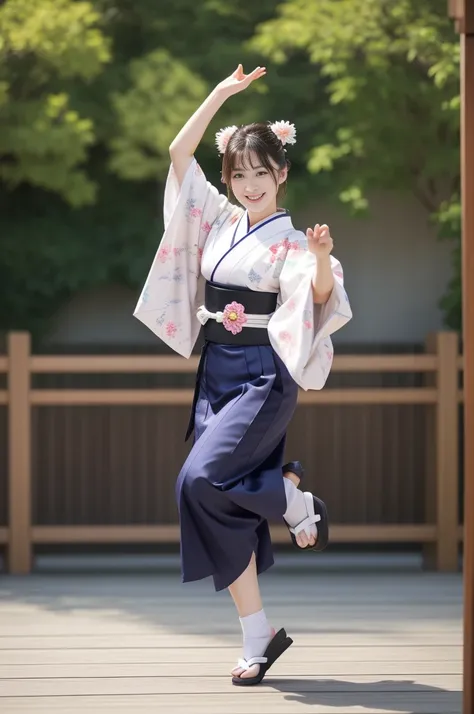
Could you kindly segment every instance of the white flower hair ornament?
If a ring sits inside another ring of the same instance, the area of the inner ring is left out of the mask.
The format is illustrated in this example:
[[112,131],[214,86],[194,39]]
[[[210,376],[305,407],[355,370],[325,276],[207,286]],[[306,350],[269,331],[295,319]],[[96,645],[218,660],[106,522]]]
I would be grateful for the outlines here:
[[233,125],[234,126],[229,126],[222,129],[216,133],[215,140],[216,145],[220,154],[224,154],[229,141],[232,136],[238,128],[237,126]]
[[[270,128],[281,142],[283,146],[296,143],[296,130],[295,125],[287,121],[278,121],[270,125]],[[229,140],[238,128],[237,126],[233,125],[224,128],[218,131],[215,136],[215,141],[219,154],[223,155],[225,153]]]
[[272,130],[284,146],[287,144],[296,144],[296,130],[295,125],[287,121],[278,121],[270,125],[271,130]]

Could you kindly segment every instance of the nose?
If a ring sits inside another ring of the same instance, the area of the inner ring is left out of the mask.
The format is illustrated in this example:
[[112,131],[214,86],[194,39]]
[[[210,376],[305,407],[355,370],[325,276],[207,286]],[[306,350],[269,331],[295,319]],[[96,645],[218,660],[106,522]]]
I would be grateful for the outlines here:
[[245,188],[246,195],[247,194],[252,194],[257,193],[257,188],[255,184],[247,184]]

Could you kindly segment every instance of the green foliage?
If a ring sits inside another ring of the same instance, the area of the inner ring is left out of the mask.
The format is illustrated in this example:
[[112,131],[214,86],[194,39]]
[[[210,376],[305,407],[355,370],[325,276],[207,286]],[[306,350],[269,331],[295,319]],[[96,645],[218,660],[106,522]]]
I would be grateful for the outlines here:
[[462,271],[461,248],[461,206],[459,196],[454,195],[450,201],[443,201],[439,209],[434,215],[434,219],[438,224],[440,239],[453,242],[452,259],[452,275],[446,292],[442,298],[440,303],[444,313],[447,326],[460,332],[462,328],[462,286],[461,275]]
[[[96,175],[97,181],[102,185],[101,198],[95,205],[73,210],[62,200],[25,186],[11,194],[0,197],[0,232],[1,236],[0,273],[2,296],[0,303],[0,324],[3,329],[27,329],[32,331],[35,337],[40,337],[47,329],[51,318],[57,310],[59,305],[77,292],[109,283],[116,283],[134,286],[141,282],[148,269],[156,236],[156,186],[152,184],[128,184],[114,180],[104,181],[102,176]],[[29,210],[24,212],[25,204]]]
[[[223,106],[199,149],[199,158],[211,180],[218,181],[220,162],[214,147],[214,131],[225,124],[285,118],[296,122],[299,142],[291,150],[292,169],[287,203],[292,207],[305,204],[315,192],[328,191],[358,213],[367,210],[366,193],[372,186],[413,190],[444,231],[454,231],[452,219],[458,187],[458,43],[446,14],[445,0],[288,0],[279,5],[277,0],[160,0],[5,0],[0,6],[0,208],[2,303],[0,309],[0,328],[22,327],[41,334],[61,303],[77,291],[116,281],[136,287],[142,282],[161,230],[157,222],[161,200],[155,181],[162,183],[167,173],[169,143],[212,86],[242,62],[249,69],[270,57],[268,77]],[[458,311],[455,283],[443,306],[453,325]]]
[[24,182],[56,192],[74,206],[94,201],[96,187],[82,167],[88,156],[88,149],[94,142],[93,124],[88,117],[83,117],[72,107],[67,89],[67,80],[75,79],[87,81],[96,76],[110,57],[109,43],[98,26],[100,16],[89,2],[72,2],[68,0],[7,0],[0,9],[0,177],[11,190]]
[[177,132],[177,128],[183,125],[207,95],[207,87],[200,77],[189,71],[185,65],[176,61],[165,50],[156,50],[138,60],[132,61],[130,68],[131,86],[125,93],[114,95],[113,100],[118,119],[119,133],[110,143],[112,154],[110,165],[113,171],[121,178],[135,180],[151,179],[164,174],[169,164],[169,146]]
[[[0,9],[2,35],[0,81],[0,180],[0,209],[2,303],[0,309],[0,329],[20,327],[41,336],[60,304],[78,291],[112,282],[140,286],[162,231],[158,221],[162,199],[155,183],[164,181],[168,166],[167,147],[185,120],[195,110],[209,89],[241,62],[248,68],[262,61],[247,45],[257,24],[268,20],[274,14],[275,0],[253,3],[248,0],[162,0],[158,7],[156,0],[94,0],[6,0]],[[303,55],[270,73],[267,84],[236,98],[223,107],[199,149],[199,158],[211,180],[218,182],[221,165],[214,146],[213,131],[227,123],[280,118],[282,103],[292,106],[292,119],[298,120],[299,142],[292,156],[292,192],[302,202],[312,189],[306,177],[305,161],[314,128],[322,120],[312,112],[323,88]]]
[[[455,207],[455,196],[459,190],[459,41],[447,13],[446,0],[320,0],[310,3],[305,0],[288,0],[278,7],[277,16],[259,27],[252,45],[276,63],[290,62],[294,54],[304,51],[326,81],[327,101],[330,108],[323,131],[315,135],[307,166],[312,173],[331,172],[333,190],[338,187],[340,199],[356,212],[367,210],[366,194],[372,187],[411,191],[435,219],[443,231],[449,223],[443,222],[443,207],[447,201]],[[442,303],[449,326],[460,326],[459,230],[453,228],[453,278]]]

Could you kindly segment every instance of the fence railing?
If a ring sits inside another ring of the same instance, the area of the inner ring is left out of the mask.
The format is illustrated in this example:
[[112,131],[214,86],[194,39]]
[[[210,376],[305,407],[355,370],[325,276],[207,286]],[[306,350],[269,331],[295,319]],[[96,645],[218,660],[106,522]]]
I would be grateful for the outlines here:
[[[192,389],[40,389],[32,388],[32,376],[41,373],[183,373],[196,371],[198,357],[187,360],[172,356],[43,356],[31,354],[30,334],[17,332],[8,335],[8,354],[0,358],[0,373],[7,373],[7,388],[0,391],[0,405],[8,405],[8,521],[6,527],[0,527],[0,545],[6,545],[8,571],[17,574],[30,572],[34,548],[36,544],[175,542],[180,538],[177,524],[158,525],[37,525],[32,522],[32,441],[31,426],[32,406],[108,405],[191,405]],[[332,524],[331,542],[352,543],[421,543],[426,564],[439,570],[450,571],[458,569],[458,554],[462,533],[458,515],[459,503],[459,405],[464,397],[458,383],[462,366],[457,333],[441,332],[428,337],[424,354],[398,355],[352,355],[336,356],[332,371],[348,373],[424,373],[424,383],[422,387],[327,388],[320,391],[300,392],[298,403],[308,405],[431,405],[434,419],[427,421],[428,473],[425,490],[426,522],[409,524]],[[273,542],[286,542],[288,538],[286,527],[273,526],[272,531]]]

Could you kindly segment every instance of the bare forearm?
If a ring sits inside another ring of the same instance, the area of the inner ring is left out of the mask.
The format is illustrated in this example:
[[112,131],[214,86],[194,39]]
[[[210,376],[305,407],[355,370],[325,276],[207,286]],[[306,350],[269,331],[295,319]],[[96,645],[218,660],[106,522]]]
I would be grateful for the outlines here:
[[334,285],[334,277],[331,265],[331,260],[329,255],[317,256],[316,263],[316,272],[312,282],[314,303],[323,304],[327,302],[332,292]]
[[181,183],[193,156],[210,122],[227,98],[226,94],[216,87],[191,117],[180,131],[169,147],[170,155],[178,181]]
[[230,96],[244,90],[254,81],[264,76],[266,72],[265,67],[258,67],[248,75],[244,73],[242,65],[240,63],[234,73],[219,83],[188,121],[178,134],[169,147],[170,155],[174,170],[180,184],[181,184],[192,160],[193,155],[203,136],[210,122],[223,104]]

